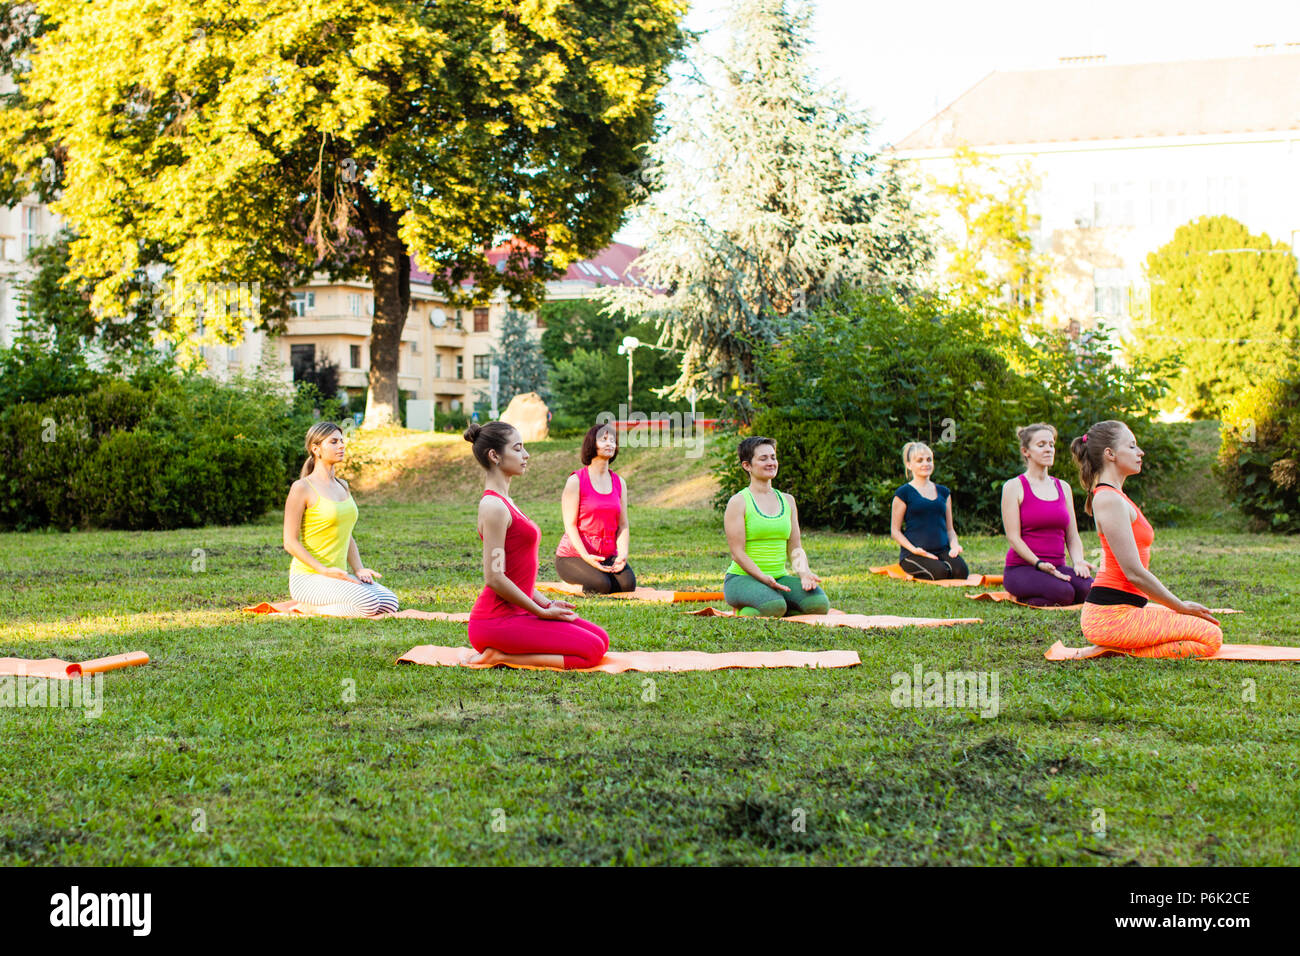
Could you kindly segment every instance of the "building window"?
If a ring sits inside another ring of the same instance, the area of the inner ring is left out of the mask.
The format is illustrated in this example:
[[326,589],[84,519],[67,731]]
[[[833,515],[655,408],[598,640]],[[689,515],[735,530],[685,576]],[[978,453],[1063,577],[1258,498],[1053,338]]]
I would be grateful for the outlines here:
[[1117,319],[1128,315],[1129,307],[1129,293],[1128,284],[1122,269],[1095,269],[1094,274],[1094,313],[1108,318]]
[[486,308],[475,308],[473,314],[474,328],[474,332],[489,332],[489,310]]
[[491,355],[476,355],[474,358],[474,378],[485,380],[490,377]]
[[306,344],[291,344],[290,349],[290,356],[293,373],[293,378],[295,382],[301,381],[304,377],[315,366],[315,343]]
[[456,359],[456,379],[464,379],[464,363],[463,356],[457,354]]
[[293,292],[289,298],[289,308],[291,315],[298,317],[302,317],[309,311],[315,310],[315,297],[314,292]]
[[358,370],[361,366],[361,347],[358,345],[349,345],[350,363],[350,367]]
[[34,206],[23,206],[21,212],[21,225],[20,247],[23,258],[27,258],[33,248],[37,245],[38,233],[38,208]]
[[536,327],[540,329],[546,329],[546,322],[541,312],[539,311],[536,316]]
[[443,374],[442,365],[442,354],[435,354],[435,365],[434,378],[442,378]]
[[367,315],[374,316],[375,312],[374,296],[370,296],[366,298]]
[[350,315],[361,315],[361,296],[356,293],[348,293],[348,304]]

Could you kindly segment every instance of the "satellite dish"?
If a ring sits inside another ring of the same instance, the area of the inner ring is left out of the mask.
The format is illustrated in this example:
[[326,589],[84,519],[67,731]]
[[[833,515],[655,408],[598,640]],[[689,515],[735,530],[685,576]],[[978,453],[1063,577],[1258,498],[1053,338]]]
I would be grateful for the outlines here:
[[446,313],[441,308],[434,308],[430,314],[430,321],[432,325],[438,328],[442,328],[446,325],[447,319]]

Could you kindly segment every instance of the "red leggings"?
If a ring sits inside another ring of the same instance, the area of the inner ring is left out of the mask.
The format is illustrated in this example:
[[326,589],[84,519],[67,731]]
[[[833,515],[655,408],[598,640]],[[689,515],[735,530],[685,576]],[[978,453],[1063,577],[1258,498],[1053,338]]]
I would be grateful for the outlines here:
[[481,652],[489,646],[505,654],[557,654],[563,656],[565,669],[591,668],[597,665],[608,651],[609,641],[607,631],[585,620],[565,621],[541,619],[530,613],[490,618],[470,619],[468,626],[469,641],[475,650]]

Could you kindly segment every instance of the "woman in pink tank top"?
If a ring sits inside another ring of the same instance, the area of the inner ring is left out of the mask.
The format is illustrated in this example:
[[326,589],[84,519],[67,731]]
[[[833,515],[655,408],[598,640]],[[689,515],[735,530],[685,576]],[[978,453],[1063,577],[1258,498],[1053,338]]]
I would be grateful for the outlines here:
[[1003,577],[1004,588],[1022,603],[1038,606],[1066,606],[1082,603],[1091,589],[1094,569],[1084,558],[1082,541],[1078,531],[1070,488],[1048,474],[1055,457],[1056,429],[1048,423],[1037,423],[1018,429],[1021,451],[1026,461],[1026,472],[1004,484],[1002,498],[1002,512],[1005,532],[1009,542]]
[[612,424],[602,422],[589,429],[582,442],[581,459],[584,467],[572,473],[565,485],[561,503],[565,531],[556,549],[555,564],[558,575],[565,582],[582,585],[585,592],[604,594],[633,591],[636,586],[635,574],[627,563],[630,535],[626,504],[627,498],[626,484],[610,468],[618,453],[617,434]]
[[463,436],[474,445],[474,455],[486,472],[485,489],[478,508],[478,531],[483,543],[483,573],[485,586],[471,610],[468,628],[469,640],[477,654],[466,653],[463,663],[478,666],[506,665],[572,669],[597,666],[610,646],[607,633],[600,627],[577,617],[573,604],[543,597],[536,589],[540,529],[516,507],[510,497],[510,480],[523,474],[529,457],[518,431],[506,422],[491,422],[485,425],[471,424]]

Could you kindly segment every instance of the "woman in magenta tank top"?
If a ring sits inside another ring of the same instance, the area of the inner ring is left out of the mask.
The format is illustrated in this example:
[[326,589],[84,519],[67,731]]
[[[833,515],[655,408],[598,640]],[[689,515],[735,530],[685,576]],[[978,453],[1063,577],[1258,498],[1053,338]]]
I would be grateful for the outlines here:
[[612,424],[602,423],[590,428],[582,441],[581,458],[584,467],[572,473],[565,485],[561,503],[565,531],[554,554],[556,570],[562,581],[582,585],[585,592],[604,594],[633,591],[636,586],[635,574],[627,564],[630,535],[626,504],[626,484],[610,468],[618,453],[617,435]]
[[1004,588],[1022,603],[1039,606],[1064,606],[1082,603],[1091,589],[1094,568],[1083,558],[1083,546],[1077,527],[1072,496],[1069,487],[1048,474],[1055,457],[1056,428],[1048,424],[1038,423],[1018,429],[1021,451],[1026,460],[1026,472],[1005,483],[1002,496],[1002,510],[1005,532],[1010,544],[1003,575]]
[[573,604],[543,597],[535,588],[538,566],[539,527],[515,506],[509,495],[511,479],[524,473],[529,456],[516,429],[503,422],[491,422],[485,425],[471,424],[463,436],[474,445],[474,455],[486,471],[485,489],[478,508],[478,532],[483,542],[483,571],[485,586],[471,610],[468,628],[470,642],[477,654],[466,658],[465,663],[481,666],[507,665],[577,669],[597,666],[609,648],[608,634],[600,627],[577,617]]

